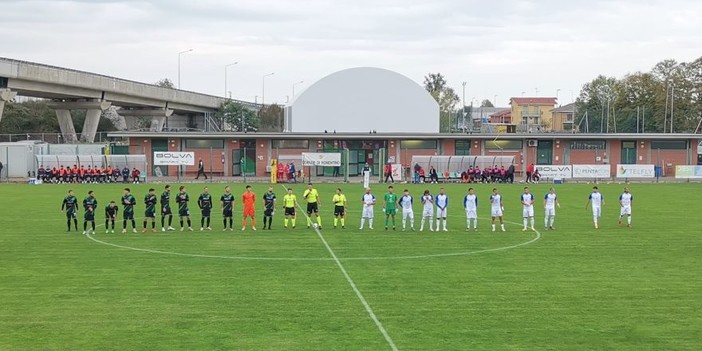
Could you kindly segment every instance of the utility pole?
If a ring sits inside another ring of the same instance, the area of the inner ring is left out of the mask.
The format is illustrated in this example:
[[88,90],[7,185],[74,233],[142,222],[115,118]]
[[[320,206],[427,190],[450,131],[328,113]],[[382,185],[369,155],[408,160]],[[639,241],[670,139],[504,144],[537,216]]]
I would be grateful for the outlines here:
[[179,91],[181,88],[181,55],[193,51],[193,49],[192,48],[187,50],[179,52],[178,55],[178,74],[177,76],[178,80],[177,84]]
[[463,81],[462,84],[462,131],[464,132],[466,131],[465,118],[466,113],[465,111],[466,107],[465,102],[465,96],[467,81]]

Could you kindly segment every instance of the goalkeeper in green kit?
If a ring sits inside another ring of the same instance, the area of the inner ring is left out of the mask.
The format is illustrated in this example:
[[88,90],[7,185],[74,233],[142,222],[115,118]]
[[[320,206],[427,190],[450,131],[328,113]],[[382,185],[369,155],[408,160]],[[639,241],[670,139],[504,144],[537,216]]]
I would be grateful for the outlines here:
[[393,186],[388,186],[388,192],[384,195],[383,211],[386,217],[385,220],[385,230],[388,230],[389,218],[392,217],[392,229],[396,231],[396,217],[398,198],[394,191]]

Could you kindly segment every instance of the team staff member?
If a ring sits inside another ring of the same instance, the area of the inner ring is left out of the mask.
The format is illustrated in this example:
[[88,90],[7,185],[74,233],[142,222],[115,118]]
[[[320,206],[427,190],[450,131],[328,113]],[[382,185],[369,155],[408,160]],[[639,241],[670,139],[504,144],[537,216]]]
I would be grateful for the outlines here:
[[296,196],[291,188],[287,188],[287,194],[283,196],[284,217],[285,215],[284,224],[284,228],[288,228],[288,221],[291,220],[292,224],[292,228],[296,228],[296,214],[295,209],[297,201]]
[[312,183],[308,183],[308,187],[303,194],[303,198],[307,200],[307,219],[308,229],[312,224],[311,217],[314,213],[317,223],[320,230],[322,227],[321,218],[319,214],[320,197],[319,196],[318,191],[314,188]]
[[342,192],[341,188],[337,188],[336,193],[333,197],[332,200],[335,206],[334,209],[334,229],[336,229],[339,221],[343,230],[345,227],[345,218],[347,198]]

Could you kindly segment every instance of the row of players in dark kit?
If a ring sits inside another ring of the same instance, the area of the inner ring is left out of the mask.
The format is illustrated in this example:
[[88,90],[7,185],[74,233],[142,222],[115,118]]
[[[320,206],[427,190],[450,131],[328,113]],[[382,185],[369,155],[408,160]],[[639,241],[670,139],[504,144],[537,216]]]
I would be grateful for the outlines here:
[[[159,199],[153,188],[149,189],[143,200],[145,207],[142,232],[147,232],[149,221],[151,225],[151,231],[156,232],[156,217],[157,205],[160,205],[161,225],[163,232],[176,230],[172,227],[173,213],[170,205],[171,201],[171,185],[166,185]],[[133,233],[137,232],[134,210],[137,201],[129,188],[125,188],[121,200],[123,220],[122,227],[122,233],[126,233],[130,222]],[[188,203],[190,199],[185,186],[180,186],[175,198],[177,206],[177,214],[180,218],[180,230],[193,230]],[[98,202],[92,189],[82,203],[84,210],[83,234],[95,234],[95,214]],[[71,224],[78,232],[78,210],[79,202],[71,189],[63,200],[61,211],[66,213],[67,230],[71,232]],[[211,211],[213,207],[213,197],[206,186],[196,201],[202,215],[200,230],[211,230],[210,223]],[[220,198],[224,226],[225,230],[233,230],[233,208],[235,199],[228,185]],[[247,226],[247,219],[251,219],[252,227],[255,231],[256,226],[254,209],[256,197],[249,185],[241,198],[244,209],[244,217],[242,221],[242,231]],[[263,229],[271,229],[273,212],[277,201],[274,193],[270,187],[268,191],[263,195],[264,205],[264,224]],[[115,201],[111,201],[105,208],[105,225],[106,233],[110,232],[114,233],[119,207]]]

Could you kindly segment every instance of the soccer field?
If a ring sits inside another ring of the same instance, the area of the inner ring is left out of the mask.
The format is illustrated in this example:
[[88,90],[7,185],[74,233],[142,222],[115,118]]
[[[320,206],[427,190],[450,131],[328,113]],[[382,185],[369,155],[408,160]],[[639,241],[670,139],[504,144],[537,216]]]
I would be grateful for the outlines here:
[[[465,214],[461,203],[468,185],[445,185],[450,198],[448,232],[401,232],[384,230],[380,203],[375,208],[375,230],[359,231],[362,187],[358,184],[342,185],[350,203],[346,229],[332,229],[332,196],[337,185],[318,185],[322,200],[323,229],[319,233],[307,228],[301,217],[295,230],[282,230],[282,209],[276,212],[272,231],[262,231],[261,205],[257,210],[258,231],[222,232],[221,214],[214,210],[212,231],[200,232],[196,199],[203,184],[188,184],[195,232],[104,234],[104,206],[111,200],[120,201],[122,185],[1,185],[4,202],[0,223],[0,350],[393,350],[688,350],[700,350],[702,335],[702,243],[700,221],[702,189],[698,184],[633,184],[633,229],[618,226],[620,184],[599,185],[606,201],[599,230],[593,230],[591,209],[584,208],[592,185],[557,185],[556,189],[561,206],[557,213],[554,231],[543,231],[543,197],[550,185],[534,185],[537,231],[521,232],[520,185],[497,185],[503,195],[507,232],[490,232],[488,198],[493,185],[474,185],[479,198],[479,232],[465,232]],[[96,191],[98,233],[90,237],[65,230],[65,216],[58,210],[68,188],[72,188],[81,203],[88,190]],[[440,185],[397,185],[397,192],[408,187],[415,198],[414,210],[417,223],[421,214],[420,195],[425,188],[436,194]],[[162,192],[162,184],[130,186],[139,203],[135,208],[139,230],[144,207],[142,198],[150,185]],[[232,184],[236,197],[235,228],[240,224],[242,183]],[[217,201],[225,185],[211,184],[209,189]],[[373,185],[376,197],[382,201],[385,185]],[[268,186],[253,185],[259,200]],[[299,200],[305,185],[292,185]],[[284,187],[274,185],[280,202]]]

